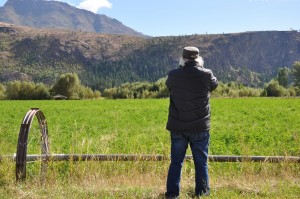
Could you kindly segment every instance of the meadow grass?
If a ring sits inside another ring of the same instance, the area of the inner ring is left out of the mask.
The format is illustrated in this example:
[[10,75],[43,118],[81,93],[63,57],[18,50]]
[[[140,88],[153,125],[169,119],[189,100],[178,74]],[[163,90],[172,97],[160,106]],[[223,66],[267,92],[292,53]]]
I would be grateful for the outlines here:
[[[0,119],[0,155],[11,155],[16,152],[17,137],[21,122],[26,112],[32,107],[39,107],[44,113],[48,121],[51,153],[143,154],[160,154],[168,156],[170,152],[169,134],[165,129],[168,110],[168,99],[159,100],[97,100],[75,101],[0,101],[1,114]],[[0,198],[160,198],[165,190],[165,183],[169,161],[159,162],[124,162],[120,161],[110,162],[51,162],[48,169],[46,185],[39,182],[39,163],[27,163],[27,180],[22,183],[15,183],[14,169],[15,163],[7,160],[0,163]],[[300,103],[299,99],[277,98],[239,98],[235,99],[211,99],[212,116],[210,155],[287,155],[300,156]],[[222,163],[210,162],[211,198],[300,198],[300,165],[295,163],[253,163],[249,162],[237,163]],[[181,188],[182,186],[181,198],[190,198],[194,185],[194,170],[192,161],[187,161],[183,167]],[[38,126],[35,119],[29,137],[28,150],[30,154],[39,154],[39,135]]]

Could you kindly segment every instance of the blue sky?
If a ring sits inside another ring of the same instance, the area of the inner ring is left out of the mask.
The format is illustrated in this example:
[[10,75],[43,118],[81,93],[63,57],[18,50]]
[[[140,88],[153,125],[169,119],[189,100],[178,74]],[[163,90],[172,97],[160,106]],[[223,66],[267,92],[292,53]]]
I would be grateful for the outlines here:
[[[154,36],[162,36],[200,34],[207,34],[230,33],[250,31],[279,30],[300,30],[300,0],[57,0],[81,8],[86,9],[99,14],[103,14],[121,21],[123,24],[147,35]],[[0,0],[0,6],[3,6],[6,0]]]

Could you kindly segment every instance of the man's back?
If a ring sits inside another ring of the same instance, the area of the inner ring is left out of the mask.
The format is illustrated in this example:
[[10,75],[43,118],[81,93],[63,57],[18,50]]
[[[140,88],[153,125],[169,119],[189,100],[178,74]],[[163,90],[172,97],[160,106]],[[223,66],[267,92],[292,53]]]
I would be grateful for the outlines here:
[[167,125],[167,129],[171,131],[178,132],[206,131],[210,129],[210,124],[209,120],[210,115],[209,98],[209,93],[217,87],[218,83],[216,78],[212,74],[211,70],[200,67],[197,67],[195,62],[188,62],[185,66],[171,71],[170,72],[166,83],[170,91],[170,98],[169,117]]

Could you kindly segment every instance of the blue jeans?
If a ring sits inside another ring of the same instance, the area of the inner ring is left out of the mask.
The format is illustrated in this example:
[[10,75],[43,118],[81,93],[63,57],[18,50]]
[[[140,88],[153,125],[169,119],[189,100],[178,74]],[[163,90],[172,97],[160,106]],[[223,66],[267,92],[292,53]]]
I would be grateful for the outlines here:
[[208,195],[210,191],[209,183],[208,166],[208,156],[209,140],[210,136],[209,132],[201,132],[185,133],[171,132],[171,162],[168,173],[167,182],[167,191],[165,195],[168,197],[171,196],[179,196],[180,186],[181,171],[187,148],[189,143],[192,151],[195,168],[195,195],[198,196],[204,195]]

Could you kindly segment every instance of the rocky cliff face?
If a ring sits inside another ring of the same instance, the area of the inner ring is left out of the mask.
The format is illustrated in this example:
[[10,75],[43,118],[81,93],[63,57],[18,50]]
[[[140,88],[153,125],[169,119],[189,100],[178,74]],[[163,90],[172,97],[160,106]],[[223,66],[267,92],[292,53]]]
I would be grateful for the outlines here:
[[[268,66],[269,70],[273,66],[288,66],[293,64],[293,61],[299,59],[300,51],[300,34],[295,31],[268,31],[264,32],[253,32],[240,34],[236,34],[228,35],[221,39],[225,44],[227,40],[227,44],[223,45],[221,41],[220,50],[223,53],[229,50],[228,57],[221,56],[221,59],[224,60],[228,59],[228,63],[232,65],[246,66],[253,71],[262,72],[267,68],[263,66]],[[218,40],[214,43],[218,44]]]
[[265,80],[276,76],[278,67],[285,67],[283,66],[291,67],[295,61],[300,60],[300,33],[296,31],[266,31],[264,32],[250,32],[235,34],[218,35],[213,39],[211,40],[212,48],[207,57],[208,64],[212,67],[224,68],[223,72],[232,67],[235,68],[239,67],[242,68],[246,68],[254,72],[261,74],[265,74],[266,76]]
[[4,6],[0,8],[0,21],[17,25],[34,27],[39,28],[68,29],[67,30],[83,31],[103,33],[110,34],[125,34],[139,36],[145,36],[140,33],[124,25],[119,21],[115,19],[110,18],[104,15],[95,14],[91,12],[73,7],[66,3],[59,2],[55,1],[37,0],[8,0]]

